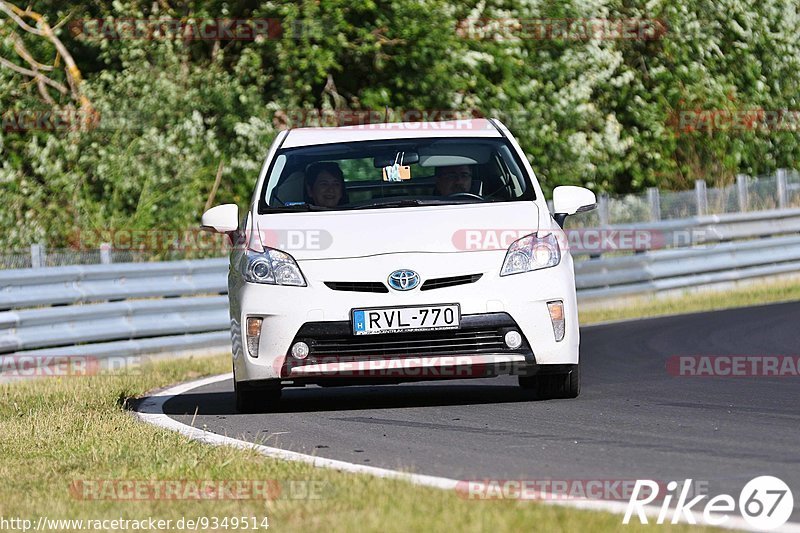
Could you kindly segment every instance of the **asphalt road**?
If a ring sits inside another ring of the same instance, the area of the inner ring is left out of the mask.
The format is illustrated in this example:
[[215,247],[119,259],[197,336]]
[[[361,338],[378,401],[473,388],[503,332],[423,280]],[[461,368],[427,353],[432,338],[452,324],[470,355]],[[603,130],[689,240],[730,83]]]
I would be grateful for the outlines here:
[[712,494],[731,493],[736,500],[745,482],[759,475],[778,475],[793,489],[795,500],[792,522],[800,522],[800,378],[750,377],[740,378],[678,377],[666,372],[667,358],[677,355],[800,355],[800,302],[586,327],[581,331],[583,391],[577,400],[533,401],[511,377],[380,386],[286,389],[278,412],[243,416],[235,413],[231,381],[225,381],[188,392],[166,403],[164,412],[187,425],[198,409],[195,425],[217,433],[318,456],[457,479],[515,479],[600,480],[649,478],[663,481],[695,479]]

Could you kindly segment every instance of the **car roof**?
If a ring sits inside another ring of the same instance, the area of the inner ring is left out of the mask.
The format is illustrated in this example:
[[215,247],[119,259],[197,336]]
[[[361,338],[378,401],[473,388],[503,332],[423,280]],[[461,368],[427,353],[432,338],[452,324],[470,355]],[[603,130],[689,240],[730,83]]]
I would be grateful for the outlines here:
[[282,148],[291,148],[345,142],[353,142],[375,140],[405,139],[446,137],[451,138],[499,138],[503,136],[498,129],[489,119],[466,119],[435,122],[407,122],[372,124],[338,127],[315,127],[290,129],[282,144]]

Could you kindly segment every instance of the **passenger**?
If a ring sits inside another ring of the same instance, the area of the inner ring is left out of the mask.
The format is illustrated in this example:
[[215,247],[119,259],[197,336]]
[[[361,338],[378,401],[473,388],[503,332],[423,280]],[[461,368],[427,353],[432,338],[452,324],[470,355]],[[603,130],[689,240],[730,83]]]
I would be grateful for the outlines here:
[[337,163],[333,162],[318,162],[308,166],[305,173],[305,188],[308,202],[316,206],[332,208],[347,202],[346,201],[345,187],[343,173]]
[[473,178],[471,165],[456,165],[454,166],[436,167],[435,172],[436,186],[436,194],[444,196],[447,196],[459,193],[467,193],[471,192]]

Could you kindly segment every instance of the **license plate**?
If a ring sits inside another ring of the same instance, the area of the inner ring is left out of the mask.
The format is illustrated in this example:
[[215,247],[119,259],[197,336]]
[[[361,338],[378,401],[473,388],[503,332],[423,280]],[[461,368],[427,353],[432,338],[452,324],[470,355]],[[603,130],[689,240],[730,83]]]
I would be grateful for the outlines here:
[[352,314],[353,331],[355,335],[360,335],[452,329],[458,329],[460,325],[460,306],[456,304],[407,307],[397,307],[362,309],[353,309]]

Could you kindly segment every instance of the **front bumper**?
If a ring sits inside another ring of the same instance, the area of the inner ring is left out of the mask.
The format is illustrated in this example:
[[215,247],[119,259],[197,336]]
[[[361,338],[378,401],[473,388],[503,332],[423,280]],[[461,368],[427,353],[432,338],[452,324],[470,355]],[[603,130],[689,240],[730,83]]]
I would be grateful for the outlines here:
[[[420,369],[418,379],[435,379],[439,377],[469,377],[467,367],[475,367],[489,375],[512,373],[521,367],[577,364],[579,339],[577,310],[572,262],[567,253],[558,267],[505,277],[468,267],[447,273],[455,276],[482,273],[480,279],[468,285],[438,288],[434,290],[379,293],[364,293],[333,290],[324,284],[326,280],[342,280],[348,268],[339,264],[342,274],[327,272],[323,261],[303,263],[301,267],[308,281],[308,287],[286,287],[246,283],[233,271],[229,279],[235,379],[240,382],[269,380],[312,381],[325,375],[343,378],[354,372],[371,372],[380,370],[381,361],[394,361],[392,369],[413,378],[409,370]],[[509,350],[497,343],[496,331],[491,343],[476,351],[469,342],[442,350],[436,348],[438,332],[353,336],[350,324],[350,311],[355,308],[420,305],[435,305],[445,303],[460,303],[463,333],[468,333],[479,326],[497,330],[514,326],[522,335],[525,343],[517,350]],[[424,268],[394,256],[357,259],[359,265],[372,272],[389,272],[400,263],[424,273]],[[244,328],[248,317],[261,317],[263,321],[257,358],[250,356],[246,349]],[[546,302],[563,300],[566,328],[564,340],[556,342]],[[302,339],[311,340],[312,354],[301,364],[289,356],[292,343]],[[356,340],[373,344],[348,358],[345,349]],[[388,350],[386,342],[408,343],[409,350]],[[434,368],[454,368],[453,375],[435,375]],[[352,276],[359,280],[370,279],[366,274]],[[369,375],[359,375],[359,382],[365,382]],[[396,370],[405,363],[405,370]],[[377,378],[403,376],[372,376]]]
[[314,383],[322,378],[337,378],[362,382],[366,380],[406,381],[410,380],[481,377],[518,372],[536,363],[529,344],[523,336],[522,345],[514,349],[507,347],[503,339],[508,331],[520,331],[519,327],[506,312],[461,316],[460,329],[359,336],[353,336],[350,321],[320,322],[306,323],[300,328],[292,342],[304,341],[310,348],[309,356],[301,361],[287,353],[281,371],[281,378]]

